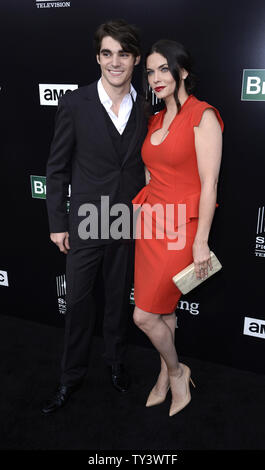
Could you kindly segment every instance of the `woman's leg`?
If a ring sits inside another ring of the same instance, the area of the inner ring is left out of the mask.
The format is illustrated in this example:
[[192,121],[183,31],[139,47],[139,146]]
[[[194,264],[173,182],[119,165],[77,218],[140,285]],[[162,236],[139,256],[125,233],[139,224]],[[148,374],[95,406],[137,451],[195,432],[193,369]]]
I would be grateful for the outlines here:
[[[160,354],[161,360],[161,370],[156,387],[158,392],[163,393],[165,392],[169,384],[169,375],[177,376],[180,375],[181,371],[179,364],[174,342],[176,318],[174,313],[167,315],[161,315],[143,311],[143,310],[135,306],[134,315],[134,321],[141,330],[145,332],[154,346]],[[167,317],[165,321],[165,317]]]
[[[166,391],[169,384],[169,377],[167,365],[162,355],[160,353],[161,368],[157,381],[156,385],[156,389],[157,393],[164,394]],[[167,324],[170,329],[172,333],[173,343],[175,346],[175,335],[176,321],[176,317],[175,310],[173,313],[169,314],[165,314],[161,315],[162,320]]]

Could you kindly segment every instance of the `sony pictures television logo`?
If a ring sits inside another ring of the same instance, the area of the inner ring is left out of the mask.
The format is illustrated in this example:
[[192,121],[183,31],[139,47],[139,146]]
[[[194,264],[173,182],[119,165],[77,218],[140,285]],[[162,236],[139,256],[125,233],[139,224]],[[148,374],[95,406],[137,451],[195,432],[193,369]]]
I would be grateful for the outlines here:
[[255,256],[260,257],[265,257],[265,207],[263,206],[264,207],[259,207],[257,216],[256,237],[255,252]]
[[43,8],[66,8],[71,6],[71,2],[70,1],[62,2],[47,1],[41,0],[35,0],[36,7],[40,9]]
[[265,69],[244,69],[243,72],[242,86],[241,99],[243,101],[265,101]]
[[39,84],[39,91],[40,105],[45,106],[57,106],[58,104],[58,99],[62,96],[68,91],[72,91],[78,88],[78,84]]
[[65,314],[66,312],[66,280],[65,273],[64,275],[60,275],[56,277],[56,284],[58,301],[58,305],[59,313],[61,314]]

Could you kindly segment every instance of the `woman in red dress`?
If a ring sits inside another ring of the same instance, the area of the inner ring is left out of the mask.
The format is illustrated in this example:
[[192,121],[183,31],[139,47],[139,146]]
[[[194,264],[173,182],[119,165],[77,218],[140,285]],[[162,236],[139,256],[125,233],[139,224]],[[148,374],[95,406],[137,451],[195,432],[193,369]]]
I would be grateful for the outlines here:
[[[181,293],[172,281],[172,277],[194,261],[197,278],[203,278],[211,267],[208,238],[216,205],[217,184],[221,159],[223,122],[217,109],[205,102],[199,100],[192,94],[193,78],[189,53],[181,44],[168,40],[160,40],[153,45],[146,58],[147,89],[165,102],[165,108],[150,118],[148,132],[142,148],[142,156],[146,169],[146,185],[131,202],[142,206],[142,210],[137,219],[137,234],[135,252],[135,271],[134,294],[135,302],[134,321],[141,330],[145,332],[160,355],[161,369],[157,381],[147,399],[146,406],[152,406],[163,402],[170,387],[172,399],[169,415],[174,415],[186,406],[191,399],[189,386],[190,378],[190,368],[179,362],[175,347],[176,307]],[[167,211],[169,203],[173,209],[173,222]],[[184,206],[186,210],[186,216],[184,220],[179,208]],[[153,209],[160,206],[160,212]]]

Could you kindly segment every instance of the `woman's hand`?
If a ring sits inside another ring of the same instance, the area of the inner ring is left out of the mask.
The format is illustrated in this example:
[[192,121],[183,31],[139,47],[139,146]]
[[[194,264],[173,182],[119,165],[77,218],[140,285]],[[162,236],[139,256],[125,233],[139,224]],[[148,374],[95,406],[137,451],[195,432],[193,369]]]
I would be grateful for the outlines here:
[[208,276],[208,271],[209,267],[212,271],[212,265],[210,257],[210,250],[207,242],[205,241],[201,241],[195,240],[193,244],[193,256],[195,268],[196,278],[199,279],[203,279]]

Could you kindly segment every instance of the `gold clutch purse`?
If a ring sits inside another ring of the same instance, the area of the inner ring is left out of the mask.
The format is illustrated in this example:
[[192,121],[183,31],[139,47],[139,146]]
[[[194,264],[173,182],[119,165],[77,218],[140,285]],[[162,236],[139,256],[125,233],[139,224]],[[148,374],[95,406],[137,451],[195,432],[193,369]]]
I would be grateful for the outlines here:
[[175,284],[182,293],[182,294],[186,294],[217,272],[222,268],[221,264],[214,253],[210,250],[210,255],[212,266],[212,271],[208,266],[208,276],[201,279],[197,279],[194,267],[194,263],[192,263],[185,268],[173,277],[172,279]]

